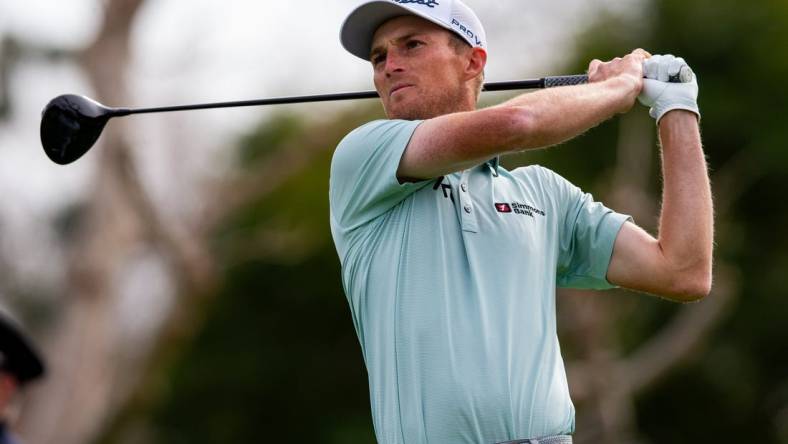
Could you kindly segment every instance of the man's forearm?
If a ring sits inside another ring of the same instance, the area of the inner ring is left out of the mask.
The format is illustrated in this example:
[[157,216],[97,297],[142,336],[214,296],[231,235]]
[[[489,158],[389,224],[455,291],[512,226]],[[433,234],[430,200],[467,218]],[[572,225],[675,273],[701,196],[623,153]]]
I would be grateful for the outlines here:
[[598,61],[592,62],[589,69],[590,84],[544,90],[523,95],[499,105],[484,109],[446,114],[424,121],[415,131],[402,157],[397,174],[401,181],[433,178],[474,166],[496,155],[559,144],[580,134],[615,115],[631,108],[642,88],[642,62],[644,55],[637,51],[605,64]]
[[577,136],[607,120],[616,114],[630,109],[637,94],[637,85],[625,77],[620,76],[600,82],[574,86],[541,90],[536,92],[522,95],[497,106],[519,110],[526,114],[527,118],[522,120],[526,126],[520,133],[516,146],[518,150],[556,145]]
[[398,173],[398,178],[415,179],[433,178],[470,167],[495,156],[529,149],[547,147],[561,143],[582,133],[633,105],[637,93],[635,85],[629,85],[625,78],[615,78],[590,84],[550,89],[524,94],[502,104],[480,110],[445,115],[423,122],[415,132],[402,159]]
[[663,173],[664,182],[662,211],[660,217],[659,244],[666,258],[671,262],[681,278],[681,286],[687,286],[692,294],[708,294],[711,283],[712,249],[713,237],[713,206],[706,162],[702,147],[697,116],[690,112],[677,110],[667,113],[659,122],[659,133],[662,147]]

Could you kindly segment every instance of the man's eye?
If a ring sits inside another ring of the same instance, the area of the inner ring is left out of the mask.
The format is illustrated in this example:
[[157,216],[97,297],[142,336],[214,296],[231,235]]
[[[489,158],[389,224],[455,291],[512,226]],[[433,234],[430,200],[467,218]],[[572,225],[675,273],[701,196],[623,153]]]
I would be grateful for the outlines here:
[[377,55],[372,58],[372,63],[373,65],[377,65],[382,62],[385,61],[385,56],[383,55]]
[[406,46],[410,49],[413,49],[422,45],[423,45],[423,42],[416,40],[410,40],[412,41],[408,41]]

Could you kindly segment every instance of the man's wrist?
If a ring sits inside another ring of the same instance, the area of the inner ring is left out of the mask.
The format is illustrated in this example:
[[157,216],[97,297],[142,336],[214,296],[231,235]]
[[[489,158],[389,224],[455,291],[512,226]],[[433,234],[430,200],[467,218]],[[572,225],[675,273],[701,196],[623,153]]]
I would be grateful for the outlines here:
[[692,125],[697,126],[699,119],[698,114],[693,111],[682,109],[674,109],[668,111],[659,119],[658,124],[661,129],[663,125],[674,126],[683,126]]
[[673,151],[678,147],[681,151],[685,148],[691,146],[686,143],[687,139],[699,140],[700,136],[699,119],[696,114],[687,110],[677,109],[665,113],[662,119],[657,123],[662,149]]
[[617,107],[618,113],[624,113],[630,110],[634,104],[642,88],[642,83],[639,83],[630,76],[620,75],[608,79],[603,82],[613,91],[614,96],[619,98],[618,99]]

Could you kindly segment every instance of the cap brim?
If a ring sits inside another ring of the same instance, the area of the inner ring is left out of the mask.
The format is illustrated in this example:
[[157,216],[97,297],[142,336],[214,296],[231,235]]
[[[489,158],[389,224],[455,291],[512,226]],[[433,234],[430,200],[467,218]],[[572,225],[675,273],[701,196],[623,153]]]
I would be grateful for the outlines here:
[[406,15],[412,15],[420,17],[450,31],[447,25],[430,16],[418,12],[401,5],[384,0],[366,2],[356,8],[346,19],[341,28],[340,39],[344,48],[352,54],[364,60],[369,61],[373,37],[378,28],[387,21],[393,18]]
[[20,384],[23,384],[39,377],[44,373],[44,365],[37,352],[32,345],[24,337],[18,328],[9,318],[0,314],[0,352],[3,356],[2,364],[0,368],[4,371],[14,375]]

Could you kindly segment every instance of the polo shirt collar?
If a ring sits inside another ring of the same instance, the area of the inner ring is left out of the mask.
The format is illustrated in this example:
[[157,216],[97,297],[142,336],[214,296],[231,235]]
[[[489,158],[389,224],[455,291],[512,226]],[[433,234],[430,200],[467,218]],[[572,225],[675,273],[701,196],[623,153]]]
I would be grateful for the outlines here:
[[493,175],[493,176],[497,177],[498,175],[499,164],[500,160],[500,156],[496,156],[496,157],[487,161],[486,163],[490,170]]

